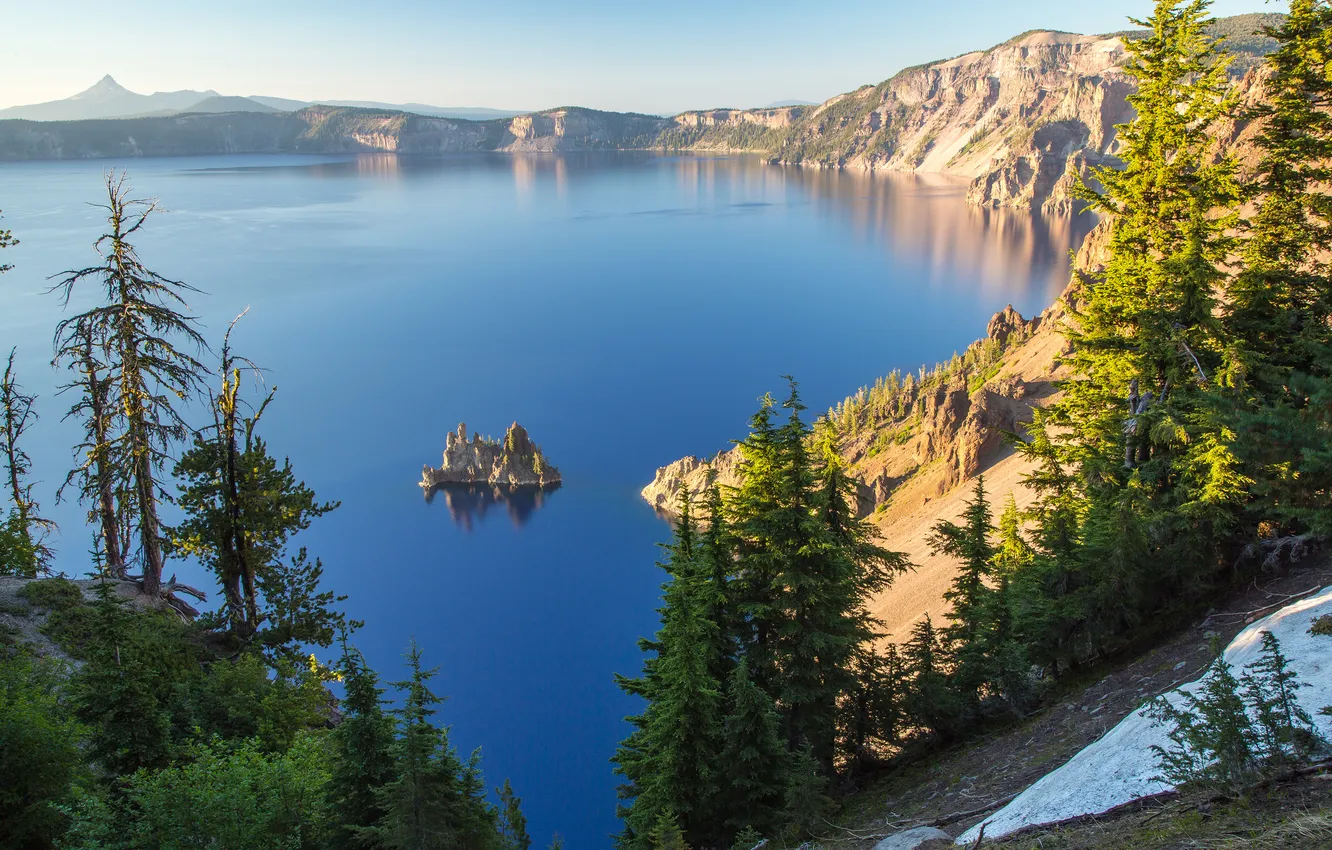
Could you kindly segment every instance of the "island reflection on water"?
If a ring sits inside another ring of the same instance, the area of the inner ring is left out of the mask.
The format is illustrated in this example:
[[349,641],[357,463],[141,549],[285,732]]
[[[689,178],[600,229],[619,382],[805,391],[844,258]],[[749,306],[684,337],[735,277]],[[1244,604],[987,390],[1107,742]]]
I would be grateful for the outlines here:
[[425,493],[426,502],[433,503],[440,493],[454,523],[466,531],[472,531],[492,510],[502,505],[515,528],[520,528],[528,522],[536,510],[544,506],[557,487],[546,488],[530,487],[512,488],[481,484],[477,485],[445,485],[428,489]]

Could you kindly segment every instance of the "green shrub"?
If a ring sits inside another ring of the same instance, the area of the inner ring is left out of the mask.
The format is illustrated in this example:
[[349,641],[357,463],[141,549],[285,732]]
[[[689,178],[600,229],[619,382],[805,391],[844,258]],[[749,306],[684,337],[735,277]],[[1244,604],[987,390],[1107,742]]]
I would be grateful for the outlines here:
[[85,796],[72,811],[73,821],[64,846],[105,850],[137,848],[237,850],[304,850],[322,847],[329,831],[323,793],[329,777],[328,757],[321,737],[307,734],[297,737],[290,750],[276,754],[265,753],[258,741],[248,740],[231,745],[216,739],[193,749],[189,763],[158,770],[140,770],[126,780],[122,802],[94,795]]
[[64,830],[67,820],[59,805],[68,797],[71,784],[82,770],[79,744],[83,734],[80,726],[64,713],[61,704],[64,677],[56,666],[21,652],[0,651],[0,848],[48,847]]

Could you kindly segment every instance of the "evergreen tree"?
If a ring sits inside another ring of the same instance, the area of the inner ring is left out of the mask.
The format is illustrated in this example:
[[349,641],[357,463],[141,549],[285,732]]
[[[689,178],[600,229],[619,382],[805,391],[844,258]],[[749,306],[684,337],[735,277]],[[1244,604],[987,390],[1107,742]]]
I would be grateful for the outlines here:
[[1300,681],[1280,647],[1279,641],[1271,631],[1261,632],[1262,650],[1259,660],[1248,666],[1241,680],[1244,690],[1244,698],[1255,721],[1258,748],[1269,762],[1279,763],[1305,760],[1313,753],[1326,747],[1307,712],[1300,704],[1298,698],[1299,689],[1309,685]]
[[187,518],[172,530],[172,547],[196,557],[215,574],[223,591],[223,611],[230,633],[242,646],[257,637],[262,645],[278,651],[293,650],[298,642],[328,646],[344,618],[330,607],[345,598],[317,590],[323,567],[317,559],[311,564],[304,550],[288,562],[285,550],[288,539],[315,519],[337,508],[339,503],[319,503],[312,490],[296,478],[288,458],[279,463],[268,452],[266,443],[257,433],[257,426],[277,390],[271,390],[250,416],[243,416],[240,392],[243,365],[254,366],[231,353],[230,338],[235,322],[225,336],[221,353],[221,389],[213,399],[214,426],[195,435],[194,443],[174,467],[181,482],[178,501]]
[[720,761],[724,771],[720,801],[726,817],[725,826],[727,834],[744,833],[747,829],[772,835],[778,825],[786,788],[790,783],[790,759],[784,742],[779,735],[777,714],[771,698],[750,679],[747,661],[742,658],[733,670],[727,686],[728,712],[724,721],[724,744]]
[[826,818],[833,810],[834,804],[828,793],[828,779],[811,746],[805,741],[791,753],[791,767],[783,805],[783,815],[786,830],[797,837],[811,835],[826,828]]
[[1048,410],[1038,407],[1027,430],[1029,441],[1015,441],[1019,452],[1034,466],[1023,481],[1037,495],[1029,513],[1034,521],[1031,560],[1028,568],[1015,570],[1010,578],[1014,599],[1013,610],[1016,629],[1034,659],[1058,676],[1062,665],[1076,661],[1075,642],[1082,622],[1086,619],[1091,575],[1083,561],[1081,521],[1086,512],[1086,498],[1070,468],[1075,466],[1072,448],[1053,439]]
[[79,500],[89,505],[89,522],[99,529],[100,556],[108,575],[123,580],[127,574],[124,544],[128,537],[127,514],[130,497],[126,471],[130,468],[123,458],[114,454],[124,448],[111,438],[111,396],[112,384],[101,358],[106,341],[95,339],[92,326],[84,325],[68,340],[65,348],[57,353],[56,362],[66,361],[76,377],[60,388],[61,393],[73,391],[76,399],[64,416],[82,421],[84,436],[74,453],[80,464],[70,471],[57,494],[57,501],[62,499],[66,487],[77,486]]
[[704,846],[714,838],[719,827],[715,801],[719,792],[717,756],[721,752],[722,710],[720,686],[709,674],[717,662],[711,656],[716,646],[717,625],[707,619],[709,578],[697,558],[697,540],[688,490],[682,488],[679,521],[664,566],[672,579],[663,587],[662,626],[653,645],[657,654],[641,680],[621,680],[621,688],[649,699],[642,716],[630,719],[638,728],[621,745],[615,757],[617,771],[630,781],[620,795],[632,802],[619,808],[626,827],[620,843],[637,848],[652,836],[659,818],[667,813],[692,845]]
[[[1114,578],[1134,591],[1128,601],[1103,584],[1086,603],[1117,603],[1121,610],[1108,612],[1051,611],[1057,628],[1087,612],[1113,628],[1145,613],[1126,606],[1195,600],[1218,565],[1219,545],[1236,523],[1247,485],[1235,452],[1236,433],[1223,421],[1219,374],[1226,342],[1218,315],[1218,297],[1238,196],[1233,159],[1216,153],[1209,129],[1234,111],[1234,95],[1229,91],[1225,64],[1207,34],[1207,0],[1158,0],[1144,38],[1129,41],[1126,70],[1138,87],[1130,99],[1137,117],[1117,128],[1122,166],[1094,171],[1105,191],[1081,191],[1094,208],[1110,218],[1109,258],[1103,276],[1085,279],[1080,301],[1072,308],[1067,361],[1073,374],[1042,426],[1055,428],[1047,437],[1062,447],[1055,459],[1076,471],[1077,515],[1096,510],[1109,526],[1129,503],[1148,548],[1134,552],[1110,534],[1083,534],[1070,566],[1124,559],[1125,572]],[[1058,567],[1048,570],[1052,579],[1076,578]]]
[[736,552],[736,578],[733,584],[735,605],[734,621],[742,626],[741,647],[748,661],[751,675],[760,687],[771,694],[776,693],[779,676],[776,635],[783,613],[778,596],[779,577],[783,571],[782,554],[773,543],[779,536],[777,508],[781,505],[782,467],[778,430],[773,420],[775,402],[770,394],[765,394],[756,413],[750,418],[750,434],[737,444],[741,458],[737,465],[740,482],[728,504],[728,525],[734,537]]
[[192,397],[204,368],[186,348],[207,348],[192,319],[180,311],[186,307],[183,295],[196,290],[184,283],[165,278],[144,266],[130,240],[157,210],[156,201],[132,198],[125,177],[108,171],[106,179],[109,230],[94,244],[104,260],[100,265],[69,271],[55,287],[67,306],[76,286],[87,280],[99,281],[105,291],[105,304],[60,321],[55,334],[58,361],[71,351],[79,351],[84,339],[105,340],[106,376],[112,383],[109,432],[115,445],[108,455],[127,466],[121,472],[132,482],[128,513],[135,523],[143,569],[142,590],[153,598],[160,594],[164,560],[158,504],[168,497],[159,480],[172,443],[188,433],[179,408]]
[[428,682],[438,671],[422,669],[420,648],[413,642],[407,655],[410,679],[392,684],[405,692],[404,705],[393,712],[397,719],[398,731],[394,751],[393,779],[375,791],[376,802],[384,814],[374,826],[356,831],[364,839],[388,850],[431,850],[447,848],[491,848],[499,841],[497,832],[478,834],[475,830],[472,802],[463,778],[470,780],[471,764],[466,769],[449,743],[446,731],[431,720],[443,700],[430,691]]
[[506,779],[502,788],[497,790],[500,800],[501,834],[505,842],[502,850],[530,850],[532,841],[526,830],[526,819],[521,810],[521,799],[514,793],[510,781]]
[[1170,748],[1152,745],[1165,780],[1176,785],[1194,783],[1235,792],[1244,790],[1257,777],[1258,767],[1255,752],[1259,744],[1240,692],[1240,684],[1225,659],[1218,659],[1195,693],[1182,692],[1178,706],[1165,697],[1159,697],[1149,705],[1149,715],[1159,724],[1169,726]]
[[736,606],[733,599],[732,573],[735,567],[734,542],[725,512],[720,488],[711,477],[705,496],[706,526],[699,535],[697,559],[699,563],[701,586],[701,602],[704,607],[704,619],[715,627],[714,644],[709,653],[711,678],[720,683],[727,682],[734,668],[739,648],[739,636],[743,628],[736,618]]
[[393,720],[384,711],[383,689],[378,686],[378,676],[358,651],[348,646],[344,633],[341,669],[345,692],[342,702],[343,719],[331,734],[334,755],[327,794],[333,821],[336,825],[330,840],[335,850],[377,846],[376,842],[364,840],[367,828],[376,825],[385,813],[379,802],[378,792],[393,779],[395,766],[393,755],[394,737]]
[[92,630],[85,663],[74,680],[74,713],[91,731],[88,747],[90,758],[111,774],[125,776],[141,768],[163,767],[172,756],[171,721],[168,709],[173,683],[198,666],[197,662],[182,644],[172,644],[159,623],[143,624],[117,594],[113,583],[104,579],[95,584],[97,598],[93,606]]
[[[1277,49],[1265,58],[1270,73],[1263,82],[1264,96],[1250,114],[1260,128],[1254,142],[1261,154],[1249,192],[1260,200],[1243,246],[1243,269],[1230,287],[1224,313],[1232,376],[1240,396],[1252,405],[1300,403],[1288,383],[1292,372],[1327,376],[1329,368],[1328,350],[1332,343],[1332,282],[1326,261],[1318,257],[1332,236],[1332,199],[1323,188],[1332,177],[1332,57],[1326,49],[1332,24],[1332,7],[1324,0],[1293,0],[1282,24],[1266,33],[1277,41]],[[1259,450],[1262,439],[1259,435],[1249,449]]]
[[32,497],[32,484],[26,480],[31,468],[30,459],[19,443],[38,418],[33,408],[35,397],[24,393],[18,383],[14,367],[15,349],[11,349],[0,382],[0,448],[5,470],[7,495],[11,504],[11,514],[0,534],[0,574],[34,577],[39,573],[48,571],[54,553],[44,541],[56,526],[39,515],[39,506]]
[[924,619],[913,626],[911,637],[902,649],[909,677],[905,697],[906,713],[917,727],[933,734],[945,742],[956,736],[961,728],[964,708],[958,694],[949,683],[947,674],[949,663],[946,650],[942,644],[928,614]]
[[943,519],[935,525],[930,540],[935,552],[951,556],[960,562],[960,570],[944,597],[951,605],[949,616],[951,623],[943,632],[944,639],[950,644],[956,663],[952,678],[964,700],[973,704],[978,701],[981,689],[991,680],[990,653],[992,649],[991,628],[996,605],[995,593],[985,582],[991,575],[996,551],[989,538],[994,529],[990,523],[990,509],[984,487],[984,476],[977,476],[973,494],[964,511],[962,526]]

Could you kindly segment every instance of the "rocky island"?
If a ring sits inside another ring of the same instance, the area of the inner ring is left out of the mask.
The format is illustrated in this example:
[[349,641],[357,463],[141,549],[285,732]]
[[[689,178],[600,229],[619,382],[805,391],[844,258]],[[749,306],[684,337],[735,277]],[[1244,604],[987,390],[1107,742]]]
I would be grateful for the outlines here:
[[469,441],[466,425],[460,422],[455,432],[448,433],[441,467],[424,466],[420,484],[427,494],[437,488],[455,485],[471,485],[486,484],[496,487],[520,488],[529,487],[548,489],[560,486],[561,478],[558,469],[550,464],[522,426],[514,421],[500,441],[486,439],[475,433]]

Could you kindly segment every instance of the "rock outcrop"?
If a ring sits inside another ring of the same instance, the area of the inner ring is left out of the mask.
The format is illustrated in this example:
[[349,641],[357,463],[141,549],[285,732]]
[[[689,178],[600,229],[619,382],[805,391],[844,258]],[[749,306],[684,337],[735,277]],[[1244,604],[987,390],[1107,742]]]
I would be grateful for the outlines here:
[[441,467],[424,466],[421,485],[428,493],[436,488],[458,485],[486,484],[492,486],[515,488],[522,487],[552,488],[560,485],[561,479],[558,469],[549,463],[523,427],[514,421],[501,441],[488,440],[475,433],[469,441],[466,425],[460,422],[456,431],[448,434]]
[[[1030,421],[1032,407],[1051,390],[1047,382],[1030,383],[1017,376],[955,373],[945,376],[938,370],[924,379],[903,384],[890,408],[881,414],[867,414],[867,418],[839,440],[839,450],[852,477],[857,481],[856,509],[863,517],[892,499],[897,488],[927,467],[933,470],[928,496],[943,494],[978,470],[984,458],[1000,447],[1004,433],[1020,431],[1021,423]],[[708,459],[686,457],[658,469],[653,480],[640,493],[659,512],[675,514],[682,488],[687,489],[696,501],[702,498],[712,478],[725,487],[740,483],[740,449],[736,447]],[[1001,354],[1031,338],[1050,318],[1051,310],[1028,321],[1009,305],[990,320],[987,337],[974,343],[969,352],[988,348]]]

